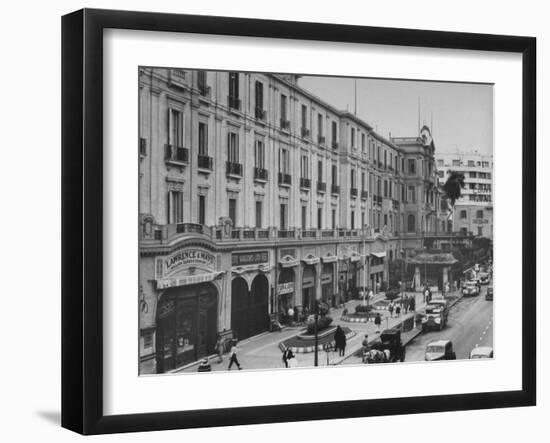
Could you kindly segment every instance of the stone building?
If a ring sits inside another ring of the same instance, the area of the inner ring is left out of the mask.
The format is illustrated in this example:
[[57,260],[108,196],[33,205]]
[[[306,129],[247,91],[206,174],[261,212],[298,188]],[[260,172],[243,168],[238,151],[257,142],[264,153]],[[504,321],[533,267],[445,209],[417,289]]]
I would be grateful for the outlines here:
[[385,139],[368,124],[349,112],[340,111],[299,86],[299,77],[290,75],[149,68],[141,67],[139,72],[140,250],[140,374],[168,372],[213,353],[216,337],[244,339],[270,330],[271,317],[284,320],[290,306],[300,313],[312,312],[319,300],[333,307],[358,295],[359,287],[382,289],[388,280],[388,263],[419,247],[437,228],[438,203],[434,159],[435,147],[427,126],[415,137]]

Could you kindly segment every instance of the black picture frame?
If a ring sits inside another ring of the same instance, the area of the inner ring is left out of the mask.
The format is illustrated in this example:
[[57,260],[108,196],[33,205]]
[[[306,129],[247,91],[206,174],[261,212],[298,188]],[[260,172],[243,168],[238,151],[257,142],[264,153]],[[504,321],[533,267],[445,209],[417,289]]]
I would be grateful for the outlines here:
[[[417,30],[203,16],[85,9],[62,17],[62,337],[62,426],[83,434],[95,434],[312,420],[536,405],[536,108],[536,38]],[[402,398],[278,405],[106,416],[103,411],[103,344],[102,340],[103,226],[102,194],[103,132],[103,31],[108,28],[325,41],[518,53],[522,55],[523,82],[522,113],[523,204],[522,259],[522,389],[515,391],[409,397]]]

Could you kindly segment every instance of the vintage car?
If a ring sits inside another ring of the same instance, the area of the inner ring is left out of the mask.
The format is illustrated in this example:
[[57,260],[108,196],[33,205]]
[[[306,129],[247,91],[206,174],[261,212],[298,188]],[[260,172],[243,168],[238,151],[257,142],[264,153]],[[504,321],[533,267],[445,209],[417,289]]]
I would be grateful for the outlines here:
[[470,359],[485,358],[493,358],[493,348],[488,346],[478,346],[473,349],[470,353]]
[[425,307],[424,314],[422,318],[422,328],[423,332],[424,332],[430,329],[437,329],[441,331],[447,324],[449,310],[447,301],[443,299],[432,299]]
[[371,343],[369,351],[364,356],[363,361],[366,363],[378,363],[403,362],[405,359],[405,348],[401,341],[401,333],[399,330],[387,329],[380,334],[380,340]]
[[451,340],[437,340],[431,342],[426,346],[425,357],[425,361],[450,360],[456,360],[456,355],[453,350],[453,346]]
[[478,282],[473,280],[470,280],[465,282],[462,288],[462,294],[465,295],[479,295],[480,289]]
[[493,299],[493,286],[489,286],[487,289],[485,297],[486,300],[492,301]]
[[490,277],[488,272],[480,272],[478,275],[479,281],[481,285],[489,284]]

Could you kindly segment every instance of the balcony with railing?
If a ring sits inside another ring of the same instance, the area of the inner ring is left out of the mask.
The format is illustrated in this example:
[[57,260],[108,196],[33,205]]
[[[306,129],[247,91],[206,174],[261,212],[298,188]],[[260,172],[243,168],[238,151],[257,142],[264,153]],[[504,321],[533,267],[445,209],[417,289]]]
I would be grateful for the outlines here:
[[394,210],[399,210],[399,201],[395,199],[393,199],[392,202],[392,206]]
[[300,180],[300,187],[304,189],[308,189],[308,191],[311,187],[311,179],[301,177]]
[[267,170],[263,168],[255,167],[254,170],[254,180],[258,181],[262,181],[266,182],[268,179],[268,172]]
[[366,200],[368,197],[368,191],[364,190],[362,190],[361,193],[361,199]]
[[211,97],[211,87],[206,85],[206,83],[198,83],[198,87],[199,93],[202,97],[209,98]]
[[307,230],[302,230],[302,238],[317,238],[317,230],[315,229],[311,229]]
[[198,168],[208,170],[212,171],[213,167],[213,158],[205,155],[200,155],[199,153],[198,158]]
[[340,193],[340,186],[335,184],[331,184],[331,193],[337,195],[335,194],[339,195]]
[[237,97],[232,96],[228,96],[228,107],[231,109],[240,110],[241,108],[241,100]]
[[170,69],[169,79],[169,83],[173,86],[175,86],[181,88],[187,88],[186,74],[185,70],[181,69]]
[[290,121],[286,119],[281,118],[280,121],[280,128],[286,131],[289,131],[290,129]]
[[230,176],[241,177],[242,177],[242,164],[240,163],[233,162],[227,161],[226,164],[226,174]]
[[322,193],[326,192],[326,183],[324,182],[318,181],[317,184],[317,191]]
[[278,181],[279,185],[286,186],[290,186],[292,183],[291,175],[286,173],[283,173],[279,172],[278,175]]
[[326,141],[326,137],[322,135],[318,135],[318,140],[317,140],[319,145],[325,145]]
[[293,239],[296,238],[296,233],[295,229],[289,229],[285,230],[278,230],[277,233],[277,238]]
[[310,136],[310,129],[303,127],[301,129],[301,134],[302,138],[309,138]]
[[331,144],[332,148],[334,149],[338,149],[339,147],[339,145],[337,141],[335,140],[333,140]]
[[351,197],[357,197],[358,193],[358,189],[354,187],[350,188],[350,193]]
[[266,120],[266,112],[265,110],[261,108],[256,106],[255,109],[255,117],[257,120],[264,121]]
[[182,165],[183,164],[187,164],[189,160],[189,149],[185,148],[174,145],[169,144],[165,144],[165,162],[170,163]]

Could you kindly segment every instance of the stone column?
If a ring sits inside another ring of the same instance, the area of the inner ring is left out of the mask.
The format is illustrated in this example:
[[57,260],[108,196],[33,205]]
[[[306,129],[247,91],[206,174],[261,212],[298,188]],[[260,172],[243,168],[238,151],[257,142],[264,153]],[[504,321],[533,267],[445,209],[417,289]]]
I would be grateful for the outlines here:
[[417,290],[418,291],[421,286],[421,279],[420,266],[418,265],[415,266],[414,282],[415,290]]

